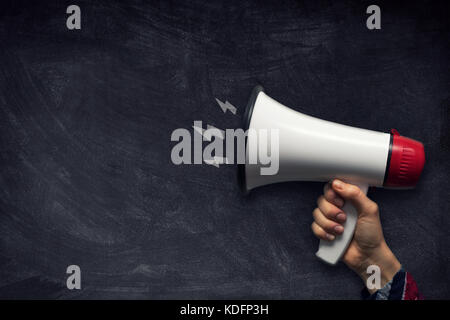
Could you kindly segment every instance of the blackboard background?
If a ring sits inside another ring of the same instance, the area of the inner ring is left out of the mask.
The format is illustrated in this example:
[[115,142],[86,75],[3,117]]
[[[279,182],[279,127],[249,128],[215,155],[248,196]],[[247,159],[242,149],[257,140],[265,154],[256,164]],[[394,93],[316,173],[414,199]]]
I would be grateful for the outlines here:
[[[385,237],[404,267],[412,273],[426,298],[450,298],[449,274],[450,212],[449,196],[450,12],[444,1],[376,2],[382,9],[382,30],[370,31],[365,27],[367,1],[125,1],[1,1],[0,22],[0,298],[281,298],[285,299],[336,298],[359,299],[362,282],[342,264],[331,268],[314,257],[318,242],[310,232],[311,212],[322,189],[322,183],[290,183],[264,187],[244,199],[238,192],[234,166],[174,166],[170,160],[171,132],[178,127],[190,129],[196,119],[223,129],[237,127],[252,86],[261,83],[276,100],[310,115],[354,126],[383,131],[393,128],[424,143],[428,161],[418,189],[405,191],[372,189],[369,196],[380,204]],[[72,3],[82,7],[82,30],[70,31],[66,28],[66,7]],[[82,271],[82,290],[69,291],[65,286],[67,265],[78,264]],[[238,107],[238,115],[223,114],[214,99],[228,100]]]

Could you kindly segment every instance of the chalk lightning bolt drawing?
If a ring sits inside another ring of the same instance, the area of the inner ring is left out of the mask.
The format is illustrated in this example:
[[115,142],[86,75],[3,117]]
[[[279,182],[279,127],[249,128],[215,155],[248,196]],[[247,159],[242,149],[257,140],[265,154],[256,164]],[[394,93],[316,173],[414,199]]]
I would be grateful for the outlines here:
[[220,100],[216,98],[215,99],[216,101],[219,105],[224,113],[228,110],[236,116],[237,108],[233,106],[230,102],[226,100],[225,103]]

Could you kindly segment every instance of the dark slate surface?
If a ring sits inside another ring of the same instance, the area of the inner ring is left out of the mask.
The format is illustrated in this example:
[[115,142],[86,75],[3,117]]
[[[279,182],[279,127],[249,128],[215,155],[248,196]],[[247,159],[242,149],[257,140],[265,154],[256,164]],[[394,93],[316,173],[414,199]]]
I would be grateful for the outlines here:
[[[0,298],[46,298],[358,298],[362,283],[346,266],[330,267],[314,258],[318,242],[310,232],[311,212],[322,189],[321,183],[291,183],[259,188],[247,199],[240,197],[233,166],[175,166],[170,162],[171,132],[178,127],[190,129],[196,119],[223,129],[238,126],[240,117],[222,113],[214,98],[231,101],[241,114],[254,84],[261,83],[272,97],[299,111],[329,120],[380,131],[396,128],[403,134],[425,142],[427,163],[419,188],[411,191],[371,190],[369,195],[380,204],[385,237],[405,268],[412,272],[426,298],[450,298],[449,276],[450,210],[449,200],[450,88],[449,8],[444,2],[433,1],[382,3],[382,31],[369,31],[365,26],[367,1],[273,1],[146,1],[76,1],[1,2],[0,22]],[[82,30],[66,30],[66,6],[76,2],[82,9]],[[65,288],[67,265],[78,264],[82,271],[82,291],[71,291]]]

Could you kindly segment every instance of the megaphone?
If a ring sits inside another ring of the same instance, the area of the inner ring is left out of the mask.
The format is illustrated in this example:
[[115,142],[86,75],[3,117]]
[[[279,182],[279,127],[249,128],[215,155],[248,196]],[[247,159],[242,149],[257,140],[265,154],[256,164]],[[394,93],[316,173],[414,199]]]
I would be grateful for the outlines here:
[[[261,175],[261,169],[264,165],[260,163],[250,163],[248,158],[257,157],[258,147],[256,140],[247,138],[245,144],[245,163],[238,165],[239,184],[244,194],[259,186],[288,181],[329,181],[335,178],[357,185],[366,194],[369,186],[396,188],[411,188],[417,184],[425,162],[424,146],[420,142],[400,135],[395,129],[388,134],[344,125],[312,117],[288,108],[267,95],[261,86],[256,86],[251,95],[243,119],[243,130],[277,130],[279,137],[278,147],[279,157],[278,173],[271,175]],[[357,210],[348,202],[341,208],[347,215],[343,233],[331,242],[321,240],[316,256],[328,263],[333,265],[337,263],[345,252],[352,239],[357,219]]]

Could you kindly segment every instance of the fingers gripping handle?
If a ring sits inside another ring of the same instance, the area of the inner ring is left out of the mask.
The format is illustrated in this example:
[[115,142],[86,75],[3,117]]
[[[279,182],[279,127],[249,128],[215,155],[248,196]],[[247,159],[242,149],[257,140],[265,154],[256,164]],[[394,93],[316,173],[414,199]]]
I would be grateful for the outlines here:
[[[353,237],[356,225],[358,214],[356,208],[348,200],[344,205],[342,209],[346,214],[347,218],[344,224],[344,232],[340,235],[336,236],[335,240],[329,241],[320,240],[319,248],[317,252],[316,251],[316,256],[325,262],[334,265],[339,261],[345,252]],[[359,183],[352,183],[359,187],[361,191],[367,194],[368,186],[367,184]]]

